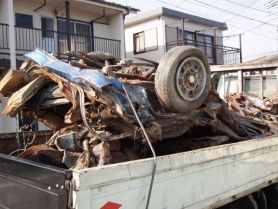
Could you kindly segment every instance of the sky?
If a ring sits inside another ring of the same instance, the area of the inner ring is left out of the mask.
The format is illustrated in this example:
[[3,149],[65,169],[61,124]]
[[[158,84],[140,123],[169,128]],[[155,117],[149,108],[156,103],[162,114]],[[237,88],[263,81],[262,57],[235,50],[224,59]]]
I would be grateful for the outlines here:
[[268,2],[273,1],[278,1],[278,0],[114,0],[110,2],[114,2],[134,7],[139,9],[144,12],[161,7],[166,7],[183,12],[226,23],[229,29],[223,33],[225,46],[239,47],[238,34],[242,34],[242,44],[243,60],[246,61],[268,54],[278,53],[278,7],[270,8]]

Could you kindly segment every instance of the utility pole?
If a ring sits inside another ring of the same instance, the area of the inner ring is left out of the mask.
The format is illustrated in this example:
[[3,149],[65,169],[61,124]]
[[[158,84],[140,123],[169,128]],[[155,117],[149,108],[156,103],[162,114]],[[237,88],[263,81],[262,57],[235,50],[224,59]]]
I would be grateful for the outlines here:
[[242,54],[242,37],[241,39],[242,34],[239,34],[239,40],[240,54],[240,63],[244,62],[243,61]]

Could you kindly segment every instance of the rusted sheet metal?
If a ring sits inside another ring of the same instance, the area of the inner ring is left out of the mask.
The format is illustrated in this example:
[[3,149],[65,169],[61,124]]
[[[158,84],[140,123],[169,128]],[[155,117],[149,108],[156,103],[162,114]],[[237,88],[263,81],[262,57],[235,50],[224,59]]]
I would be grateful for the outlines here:
[[[157,96],[154,84],[154,78],[158,63],[137,66],[126,60],[117,63],[111,55],[98,53],[74,53],[70,52],[64,53],[71,58],[79,59],[78,61],[66,63],[39,49],[26,55],[31,60],[25,62],[20,69],[23,75],[27,74],[32,80],[11,96],[9,105],[5,110],[6,114],[13,116],[20,111],[22,115],[28,116],[45,124],[55,131],[45,144],[28,148],[21,153],[21,157],[64,167],[79,169],[143,158],[151,156],[146,140],[134,114],[132,107],[133,106],[143,124],[144,128],[156,150],[160,154],[173,153],[182,150],[188,150],[269,135],[273,133],[267,123],[247,117],[245,110],[241,108],[241,104],[234,102],[235,98],[228,106],[218,95],[214,90],[210,90],[207,98],[201,106],[190,112],[172,112],[163,105]],[[273,103],[274,99],[266,101],[264,111],[270,108],[268,104]],[[256,108],[262,107],[262,104],[257,104]],[[130,98],[132,106],[129,102],[128,97]],[[43,79],[45,82],[37,82]]]

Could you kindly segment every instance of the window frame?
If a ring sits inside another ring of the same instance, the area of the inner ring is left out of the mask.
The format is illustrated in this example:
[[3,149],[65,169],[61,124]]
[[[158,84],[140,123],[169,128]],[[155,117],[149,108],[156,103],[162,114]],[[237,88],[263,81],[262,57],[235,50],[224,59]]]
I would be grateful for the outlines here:
[[[46,38],[53,39],[55,38],[55,19],[50,17],[42,16],[41,17],[41,26],[42,34],[42,38]],[[52,30],[44,29],[43,26],[42,21],[43,17],[45,19],[51,19],[52,21],[53,26]],[[46,33],[46,34],[48,33],[53,35],[51,37],[43,35]]]
[[[70,23],[73,23],[73,32],[70,32],[70,34],[78,35],[83,36],[92,36],[92,30],[93,32],[92,24],[89,22],[78,20],[74,19],[70,19]],[[89,35],[85,35],[77,33],[76,30],[76,23],[87,25],[89,26],[89,28],[90,32]],[[60,33],[64,33],[66,32],[59,31],[58,26],[58,21],[65,21],[66,23],[66,18],[61,17],[57,17],[57,32]]]
[[[133,34],[133,53],[136,54],[140,54],[144,53],[158,50],[158,37],[157,28],[152,28],[150,29],[138,32]],[[145,33],[146,31],[150,31],[151,30],[155,30],[156,36],[156,45],[152,46],[155,48],[150,49],[146,49],[146,38]],[[136,43],[137,43],[136,40],[136,36],[138,36],[140,40],[140,34],[143,34],[144,38],[144,50],[140,51],[136,51],[137,46]]]
[[[29,28],[33,29],[34,27],[34,20],[33,15],[21,13],[15,12],[14,14],[15,22],[15,26],[18,27],[25,28]],[[31,21],[32,19],[31,23],[32,23],[30,27],[28,26],[22,26],[17,24],[17,15],[23,15],[31,17]]]

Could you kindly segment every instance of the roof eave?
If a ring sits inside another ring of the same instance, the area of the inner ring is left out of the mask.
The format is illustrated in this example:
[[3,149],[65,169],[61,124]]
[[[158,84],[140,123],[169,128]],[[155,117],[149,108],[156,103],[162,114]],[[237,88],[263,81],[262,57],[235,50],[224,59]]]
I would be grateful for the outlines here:
[[95,5],[104,7],[123,12],[131,13],[135,14],[140,11],[139,9],[128,6],[124,6],[119,4],[108,2],[100,0],[74,0],[76,1],[90,4],[94,4]]

